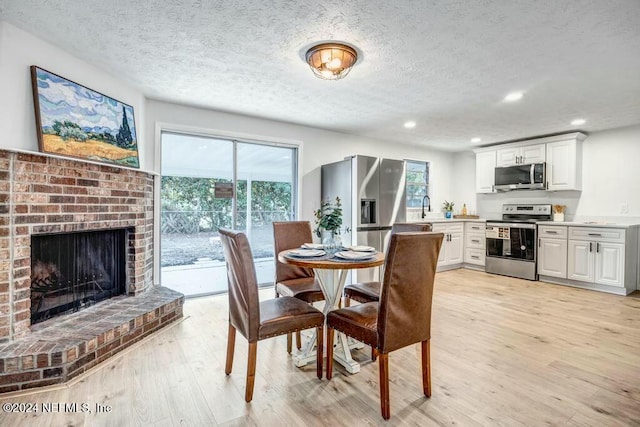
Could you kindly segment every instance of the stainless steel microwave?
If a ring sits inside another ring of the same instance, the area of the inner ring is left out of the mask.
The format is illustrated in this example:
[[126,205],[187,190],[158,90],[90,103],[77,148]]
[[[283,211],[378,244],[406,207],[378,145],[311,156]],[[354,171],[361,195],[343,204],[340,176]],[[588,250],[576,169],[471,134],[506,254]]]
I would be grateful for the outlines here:
[[545,163],[531,163],[533,164],[516,165],[504,167],[495,167],[495,189],[498,191],[505,191],[527,189],[546,189],[546,167]]

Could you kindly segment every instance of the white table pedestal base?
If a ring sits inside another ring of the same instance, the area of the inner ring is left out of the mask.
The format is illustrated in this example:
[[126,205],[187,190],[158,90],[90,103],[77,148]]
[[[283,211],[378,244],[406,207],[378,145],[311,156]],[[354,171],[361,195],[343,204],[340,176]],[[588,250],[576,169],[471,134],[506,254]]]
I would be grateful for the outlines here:
[[[317,278],[325,297],[325,304],[323,312],[326,316],[329,311],[338,308],[338,304],[342,295],[342,291],[345,283],[348,271],[340,270],[314,269]],[[334,350],[334,360],[344,366],[347,372],[354,374],[360,371],[360,364],[352,358],[350,349],[360,349],[364,347],[363,343],[350,339],[343,333],[336,333],[335,337]],[[296,367],[301,367],[316,362],[317,340],[315,329],[313,333],[300,353],[293,356]]]

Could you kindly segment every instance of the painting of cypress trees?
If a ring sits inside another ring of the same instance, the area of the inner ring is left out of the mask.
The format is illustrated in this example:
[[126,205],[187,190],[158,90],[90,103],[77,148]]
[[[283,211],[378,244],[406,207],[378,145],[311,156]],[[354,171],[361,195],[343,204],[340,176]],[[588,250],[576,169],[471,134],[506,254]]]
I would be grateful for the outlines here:
[[133,107],[100,93],[35,66],[31,66],[31,72],[39,150],[46,153],[79,158],[139,168],[137,138]]

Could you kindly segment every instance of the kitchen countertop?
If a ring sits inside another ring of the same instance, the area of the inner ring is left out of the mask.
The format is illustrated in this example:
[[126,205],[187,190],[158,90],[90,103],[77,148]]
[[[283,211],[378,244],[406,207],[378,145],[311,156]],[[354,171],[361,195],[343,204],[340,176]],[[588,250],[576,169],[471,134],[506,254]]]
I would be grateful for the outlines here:
[[[632,219],[627,221],[622,220],[606,221],[564,221],[560,222],[556,221],[536,221],[537,225],[561,226],[584,227],[607,228],[621,228],[625,229],[636,228],[640,228],[640,222]],[[454,218],[450,219],[442,218],[435,218],[431,219],[425,218],[426,219],[410,220],[406,222],[432,224],[454,222],[487,222],[487,219],[483,218],[475,219],[458,219]]]
[[483,218],[473,219],[463,219],[453,218],[449,219],[443,218],[432,219],[424,218],[426,219],[410,220],[406,222],[415,223],[421,223],[430,224],[437,223],[460,222],[486,222],[487,220]]
[[628,222],[617,220],[615,221],[568,221],[559,222],[549,221],[539,221],[535,223],[538,225],[561,226],[583,227],[610,228],[640,228],[640,223],[636,222],[632,220]]

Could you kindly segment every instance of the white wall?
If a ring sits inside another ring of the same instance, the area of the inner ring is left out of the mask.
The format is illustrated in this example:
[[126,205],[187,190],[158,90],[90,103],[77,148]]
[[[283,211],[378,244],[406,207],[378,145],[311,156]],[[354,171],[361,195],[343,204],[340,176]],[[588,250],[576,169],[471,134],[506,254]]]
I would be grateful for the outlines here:
[[[633,126],[592,133],[583,141],[582,166],[582,191],[560,191],[556,192],[538,191],[516,191],[493,194],[477,194],[477,209],[484,218],[498,218],[501,214],[501,206],[505,203],[546,203],[567,205],[566,220],[585,220],[606,218],[622,220],[640,220],[640,124]],[[628,214],[621,214],[621,204],[628,204]],[[474,185],[473,179],[470,185]]]
[[142,93],[128,86],[123,82],[106,73],[101,69],[76,58],[65,51],[34,36],[10,24],[0,21],[0,128],[3,134],[0,143],[1,148],[24,150],[38,152],[38,147],[30,72],[30,66],[35,65],[133,106],[137,131],[141,169],[150,170],[153,166],[153,158],[147,155],[146,139],[142,123],[142,119],[144,115],[145,99]]
[[[145,125],[147,135],[153,135],[156,131],[156,123],[163,123],[190,127],[202,130],[207,130],[214,134],[243,136],[266,141],[285,142],[297,142],[301,144],[302,160],[300,166],[302,176],[301,195],[301,219],[312,220],[314,211],[320,204],[320,165],[340,160],[346,156],[358,154],[401,159],[407,158],[431,162],[431,195],[433,206],[439,206],[443,200],[451,197],[451,185],[450,178],[453,155],[440,151],[360,137],[308,127],[238,115],[149,100],[146,107]],[[157,159],[154,171],[160,172],[159,156],[155,153]]]
[[454,213],[459,213],[465,203],[467,207],[468,214],[477,214],[478,207],[476,198],[475,187],[475,154],[470,151],[466,152],[461,152],[453,154],[453,163],[452,172],[450,176],[452,189],[452,199],[455,204],[454,209]]

